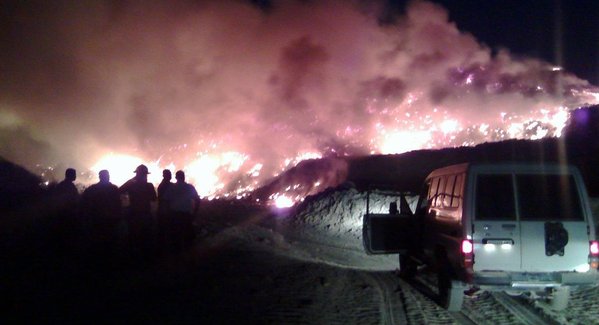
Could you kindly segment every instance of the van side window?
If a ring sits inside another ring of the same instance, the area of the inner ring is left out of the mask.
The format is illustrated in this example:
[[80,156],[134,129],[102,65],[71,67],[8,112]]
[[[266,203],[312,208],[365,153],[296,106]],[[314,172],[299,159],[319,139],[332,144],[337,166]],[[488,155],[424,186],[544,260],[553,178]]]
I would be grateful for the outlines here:
[[429,195],[428,195],[430,206],[433,207],[435,206],[435,202],[437,197],[437,190],[439,183],[439,178],[433,178],[432,181],[429,191]]
[[475,216],[477,220],[487,220],[491,221],[496,220],[516,220],[514,190],[512,180],[512,176],[508,174],[500,175],[486,175],[482,174],[477,176],[475,192]]
[[446,176],[446,180],[447,179],[445,188],[443,192],[443,207],[451,207],[451,202],[453,194],[453,189],[455,182],[455,175],[449,175],[451,176]]
[[520,210],[520,216],[522,221],[551,220],[584,220],[582,209],[580,202],[578,190],[573,176],[569,175],[516,175],[516,181],[518,192],[518,199]]
[[445,188],[446,178],[447,177],[439,177],[439,184],[438,188],[436,192],[436,196],[435,201],[433,206],[438,208],[442,207],[443,201],[443,193]]
[[453,192],[451,203],[451,207],[455,208],[459,208],[461,199],[462,192],[463,174],[458,174],[460,175],[457,175]]

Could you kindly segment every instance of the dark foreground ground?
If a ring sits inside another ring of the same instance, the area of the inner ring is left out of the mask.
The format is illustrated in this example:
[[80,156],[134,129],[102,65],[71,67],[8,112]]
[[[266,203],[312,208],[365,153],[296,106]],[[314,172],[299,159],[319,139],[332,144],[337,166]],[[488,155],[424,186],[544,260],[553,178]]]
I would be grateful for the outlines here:
[[[2,290],[8,301],[3,305],[9,307],[9,314],[16,320],[49,323],[87,322],[114,323],[195,323],[203,321],[230,323],[250,321],[258,322],[266,307],[263,300],[270,301],[274,298],[261,296],[261,280],[282,281],[277,275],[279,269],[286,275],[285,268],[299,268],[291,261],[277,261],[275,266],[270,262],[274,259],[263,254],[224,246],[216,249],[202,248],[176,256],[168,256],[149,261],[136,261],[117,257],[91,258],[41,258],[14,264],[9,276],[2,278],[10,284]],[[256,280],[251,287],[247,286],[248,277]]]
[[235,280],[253,273],[260,273],[273,268],[265,262],[271,259],[256,256],[258,252],[240,249],[231,243],[210,244],[211,235],[206,233],[207,228],[218,230],[216,225],[203,224],[204,238],[198,238],[192,248],[180,253],[155,251],[145,256],[131,253],[121,241],[116,249],[85,249],[81,241],[73,241],[70,247],[56,249],[51,241],[32,236],[44,237],[40,231],[31,231],[31,238],[21,237],[11,249],[3,251],[2,272],[2,304],[8,311],[4,315],[15,320],[49,323],[82,322],[92,321],[101,323],[126,322],[178,323],[205,320],[229,322],[238,319],[246,319],[259,310],[249,307],[248,302],[254,293],[236,289]]
[[277,323],[373,323],[379,318],[378,305],[366,306],[355,299],[355,293],[376,294],[359,271],[335,267],[293,259],[266,247],[276,246],[271,237],[244,231],[250,226],[260,223],[272,227],[273,216],[267,211],[256,208],[220,207],[205,209],[198,217],[197,238],[192,248],[180,253],[158,253],[142,257],[122,249],[109,253],[94,253],[74,247],[66,251],[58,252],[34,240],[21,242],[22,246],[3,253],[1,283],[3,318],[11,323],[156,323],[260,324]]
[[[205,205],[196,220],[198,237],[192,248],[180,253],[165,252],[142,256],[121,248],[112,253],[93,252],[72,244],[66,251],[57,252],[50,241],[28,236],[25,231],[8,242],[4,236],[0,253],[0,324],[77,324],[82,323],[127,324],[372,324],[460,324],[460,320],[437,305],[428,291],[398,279],[396,274],[397,256],[390,256],[388,261],[365,256],[359,242],[345,242],[335,235],[346,228],[332,229],[337,219],[322,213],[305,218],[289,219],[264,208],[228,202],[216,202]],[[599,292],[596,287],[572,294],[571,306],[555,315],[537,306],[534,312],[558,324],[594,324],[599,318]],[[464,308],[467,317],[481,324],[521,324],[527,321],[505,308],[488,293],[467,298]],[[420,283],[434,283],[424,272]],[[328,233],[315,233],[316,228],[329,229]],[[311,221],[322,227],[310,227]],[[35,230],[28,235],[40,235]]]

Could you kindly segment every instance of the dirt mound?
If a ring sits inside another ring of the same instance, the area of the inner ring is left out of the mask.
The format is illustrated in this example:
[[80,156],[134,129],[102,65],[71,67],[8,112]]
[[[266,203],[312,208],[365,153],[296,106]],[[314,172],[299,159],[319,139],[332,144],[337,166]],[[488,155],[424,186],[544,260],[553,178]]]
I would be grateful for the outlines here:
[[[373,190],[369,192],[360,191],[353,187],[346,186],[336,189],[331,189],[314,196],[309,197],[298,207],[293,219],[293,223],[307,230],[339,239],[357,246],[362,247],[362,219],[368,208],[371,213],[388,213],[390,204],[395,201],[399,207],[400,192]],[[414,210],[417,202],[418,196],[407,196],[406,198],[412,210]]]

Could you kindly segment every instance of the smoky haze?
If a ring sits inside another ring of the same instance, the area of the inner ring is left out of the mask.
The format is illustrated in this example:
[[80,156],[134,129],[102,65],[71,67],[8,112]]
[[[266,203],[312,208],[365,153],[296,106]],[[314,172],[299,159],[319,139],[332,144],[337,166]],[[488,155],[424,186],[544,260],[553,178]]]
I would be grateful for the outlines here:
[[[233,152],[245,157],[242,167],[217,172],[223,183],[259,183],[287,168],[286,161],[307,153],[330,156],[401,152],[408,150],[472,144],[509,138],[559,135],[559,128],[550,123],[555,107],[573,108],[596,101],[596,89],[583,80],[534,58],[513,58],[507,49],[494,53],[448,19],[447,10],[429,2],[413,2],[394,23],[381,24],[382,5],[357,1],[274,1],[267,8],[240,1],[97,1],[10,2],[2,6],[0,105],[0,155],[28,167],[62,164],[88,168],[107,153],[124,153],[182,168],[202,156]],[[394,132],[424,133],[417,141],[392,137]],[[385,140],[412,142],[385,150]],[[515,121],[523,124],[525,129],[511,132],[508,123]],[[248,176],[255,164],[262,164],[261,176]],[[442,130],[443,122],[449,120],[449,129]]]

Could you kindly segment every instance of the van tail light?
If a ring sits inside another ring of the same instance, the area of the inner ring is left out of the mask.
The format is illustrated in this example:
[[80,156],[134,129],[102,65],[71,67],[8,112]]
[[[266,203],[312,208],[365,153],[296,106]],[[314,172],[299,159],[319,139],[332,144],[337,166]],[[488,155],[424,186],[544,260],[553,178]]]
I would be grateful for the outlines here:
[[469,277],[473,275],[474,253],[473,255],[474,248],[472,240],[468,239],[463,239],[461,245],[461,250],[463,258],[463,264]]
[[595,240],[591,241],[590,240],[589,247],[590,251],[589,260],[590,267],[594,269],[598,269],[599,267],[599,241]]
[[472,255],[473,251],[473,245],[472,240],[466,239],[465,238],[462,242],[461,247],[462,253],[465,255]]
[[599,241],[593,240],[595,241],[590,241],[590,254],[593,256],[599,256]]

